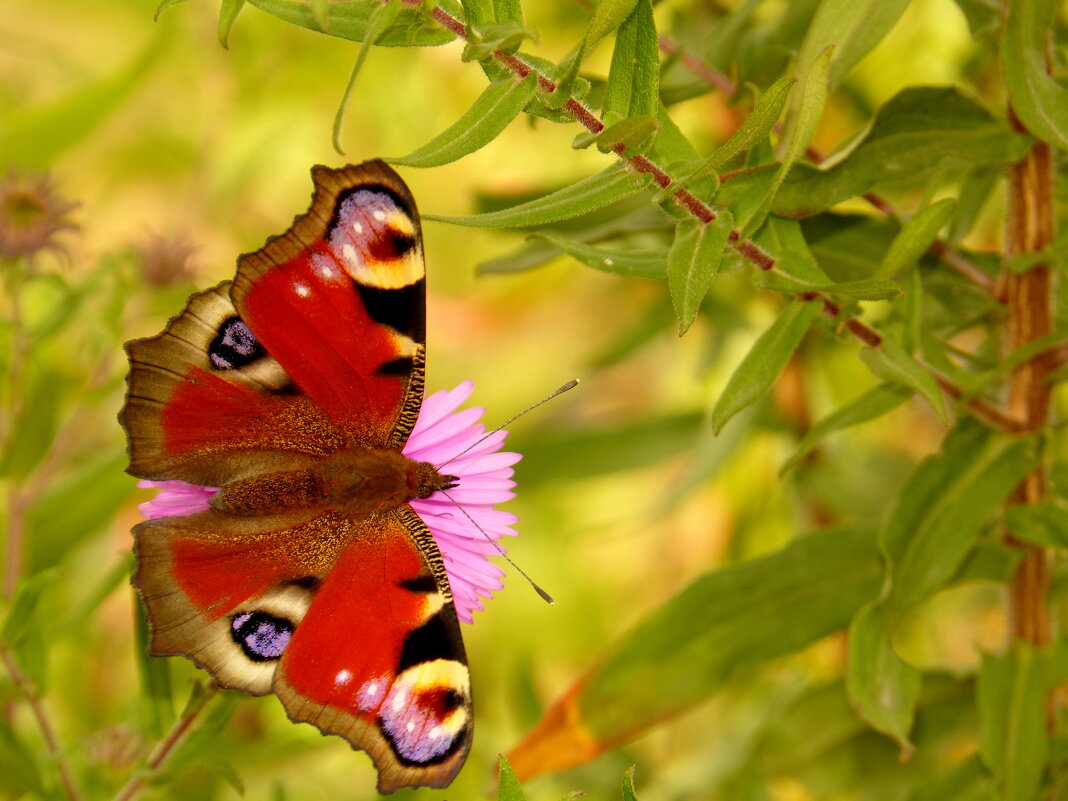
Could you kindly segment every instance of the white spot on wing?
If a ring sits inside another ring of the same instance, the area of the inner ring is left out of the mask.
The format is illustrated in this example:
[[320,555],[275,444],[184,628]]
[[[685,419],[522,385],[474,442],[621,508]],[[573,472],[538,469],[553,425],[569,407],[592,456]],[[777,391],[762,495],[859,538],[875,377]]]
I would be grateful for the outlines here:
[[385,221],[387,217],[386,213],[380,210],[376,210],[373,212],[373,216],[376,221]]
[[299,297],[306,298],[310,296],[311,292],[310,288],[305,284],[299,282],[294,284],[294,290]]
[[339,686],[347,683],[352,679],[352,674],[346,669],[342,669],[335,675],[335,685]]
[[352,228],[354,232],[358,235],[362,235],[364,231],[362,224],[358,221],[352,222]]
[[345,242],[342,247],[342,253],[346,262],[355,267],[361,266],[362,262],[353,245]]

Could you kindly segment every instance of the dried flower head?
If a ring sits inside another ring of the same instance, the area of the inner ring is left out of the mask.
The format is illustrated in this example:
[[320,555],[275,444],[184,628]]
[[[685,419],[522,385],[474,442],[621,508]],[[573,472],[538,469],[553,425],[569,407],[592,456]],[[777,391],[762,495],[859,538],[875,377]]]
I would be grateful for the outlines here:
[[149,285],[157,287],[164,287],[186,282],[194,277],[192,258],[197,249],[195,244],[182,234],[150,232],[134,246],[140,261],[143,276]]
[[77,229],[77,225],[68,219],[67,215],[78,205],[59,196],[48,174],[37,174],[11,169],[0,181],[0,256],[10,259],[33,255],[44,250],[63,251],[62,246],[56,241],[57,234],[65,230]]

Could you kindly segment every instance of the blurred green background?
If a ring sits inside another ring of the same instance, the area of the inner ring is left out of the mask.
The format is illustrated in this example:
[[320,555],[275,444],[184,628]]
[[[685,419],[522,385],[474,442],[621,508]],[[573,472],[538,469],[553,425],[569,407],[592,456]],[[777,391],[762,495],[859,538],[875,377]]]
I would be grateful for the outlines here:
[[[457,119],[486,84],[480,69],[461,61],[459,43],[424,49],[374,48],[352,94],[342,131],[343,157],[332,151],[329,129],[359,45],[292,27],[250,6],[242,11],[225,50],[216,41],[217,4],[198,0],[168,9],[154,23],[152,3],[123,0],[9,2],[0,18],[0,169],[47,170],[59,195],[80,204],[69,216],[79,228],[58,235],[63,252],[41,254],[22,301],[27,324],[49,333],[33,345],[21,386],[37,416],[7,417],[5,430],[30,432],[25,475],[7,475],[8,501],[28,510],[26,573],[57,567],[39,613],[48,648],[46,701],[76,764],[91,767],[89,797],[108,797],[130,774],[153,736],[138,672],[135,597],[125,578],[137,503],[150,497],[122,473],[124,442],[117,420],[126,368],[121,342],[158,332],[191,292],[232,276],[236,255],[256,249],[307,206],[310,166],[406,154]],[[396,796],[476,798],[489,792],[497,753],[509,749],[612,640],[709,568],[771,552],[817,523],[877,520],[916,459],[934,450],[944,429],[925,404],[913,400],[846,439],[828,439],[817,465],[778,477],[806,424],[876,382],[849,347],[815,333],[803,348],[804,377],[787,372],[767,399],[714,438],[703,421],[734,367],[780,307],[778,297],[752,292],[742,271],[721,275],[704,317],[680,340],[663,283],[597,273],[563,257],[529,273],[477,276],[475,266],[521,245],[521,235],[423,223],[428,272],[428,391],[473,379],[489,425],[502,421],[574,376],[583,386],[517,423],[508,444],[528,456],[518,467],[520,536],[509,552],[557,601],[549,608],[516,577],[464,633],[475,685],[477,733],[469,764],[449,792],[403,791]],[[622,769],[636,762],[642,800],[715,797],[719,782],[745,771],[753,735],[803,686],[837,676],[844,658],[842,640],[833,637],[756,675],[740,676],[717,698],[586,768],[531,784],[532,796],[549,798],[580,788],[597,798],[614,797]],[[340,740],[288,723],[277,700],[241,697],[217,703],[217,742],[158,791],[168,798],[233,798],[226,781],[243,787],[246,798],[374,798],[371,763]],[[464,214],[602,170],[611,157],[570,147],[578,128],[519,118],[496,142],[440,169],[401,169],[424,213]],[[914,0],[901,22],[832,98],[815,143],[828,150],[856,130],[872,109],[906,85],[976,80],[977,45],[953,0]],[[927,667],[974,668],[979,645],[995,646],[1002,634],[997,589],[980,583],[939,596],[923,611],[924,633],[903,638],[910,658]],[[538,55],[559,60],[582,35],[589,15],[580,1],[540,0],[523,4],[529,27],[539,30]],[[713,93],[676,105],[671,115],[703,153],[730,134],[739,118],[722,94]],[[820,797],[787,770],[772,786],[783,801]],[[183,659],[171,659],[175,708],[180,708],[196,671]],[[688,3],[664,1],[655,12],[663,31]],[[757,18],[772,22],[788,10],[786,1],[761,3]],[[606,41],[584,68],[605,73],[612,50]],[[894,760],[894,746],[871,735],[874,760]],[[990,224],[973,244],[996,246],[1000,231]],[[6,700],[16,694],[5,676],[0,682]],[[7,388],[5,414],[19,406]],[[5,328],[4,360],[15,345]]]

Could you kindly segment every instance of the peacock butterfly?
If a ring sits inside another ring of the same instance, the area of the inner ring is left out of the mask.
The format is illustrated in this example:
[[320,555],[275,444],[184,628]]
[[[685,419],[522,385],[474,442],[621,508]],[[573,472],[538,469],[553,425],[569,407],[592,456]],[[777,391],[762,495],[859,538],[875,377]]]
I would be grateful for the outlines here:
[[337,169],[315,166],[311,209],[260,250],[240,257],[235,278],[191,297],[186,308],[157,336],[127,343],[130,366],[127,397],[119,418],[129,438],[130,472],[139,478],[217,488],[203,511],[145,521],[134,528],[137,565],[133,580],[148,612],[153,655],[182,655],[208,671],[221,686],[259,695],[275,692],[293,721],[305,721],[368,752],[377,768],[380,793],[406,786],[446,787],[460,769],[471,745],[472,723],[470,680],[450,584],[438,546],[410,502],[452,487],[457,479],[400,453],[418,417],[423,396],[425,343],[425,273],[418,213],[410,192],[396,173],[379,160]]

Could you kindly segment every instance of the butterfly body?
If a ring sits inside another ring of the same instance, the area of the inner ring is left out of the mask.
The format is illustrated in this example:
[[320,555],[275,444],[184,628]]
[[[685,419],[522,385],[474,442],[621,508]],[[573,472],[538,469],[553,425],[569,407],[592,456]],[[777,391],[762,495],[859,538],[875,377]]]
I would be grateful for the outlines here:
[[127,343],[131,366],[127,401],[119,417],[130,438],[130,472],[141,478],[217,488],[202,512],[145,521],[134,528],[137,567],[134,579],[149,615],[152,654],[187,656],[227,688],[278,696],[292,720],[307,721],[369,753],[378,769],[380,792],[404,786],[447,786],[461,766],[470,747],[472,723],[469,674],[448,578],[435,540],[409,503],[455,486],[456,479],[401,453],[422,404],[425,349],[424,272],[418,214],[404,182],[380,161],[338,169],[315,167],[313,205],[287,232],[239,259],[236,278],[193,296],[159,336]]

